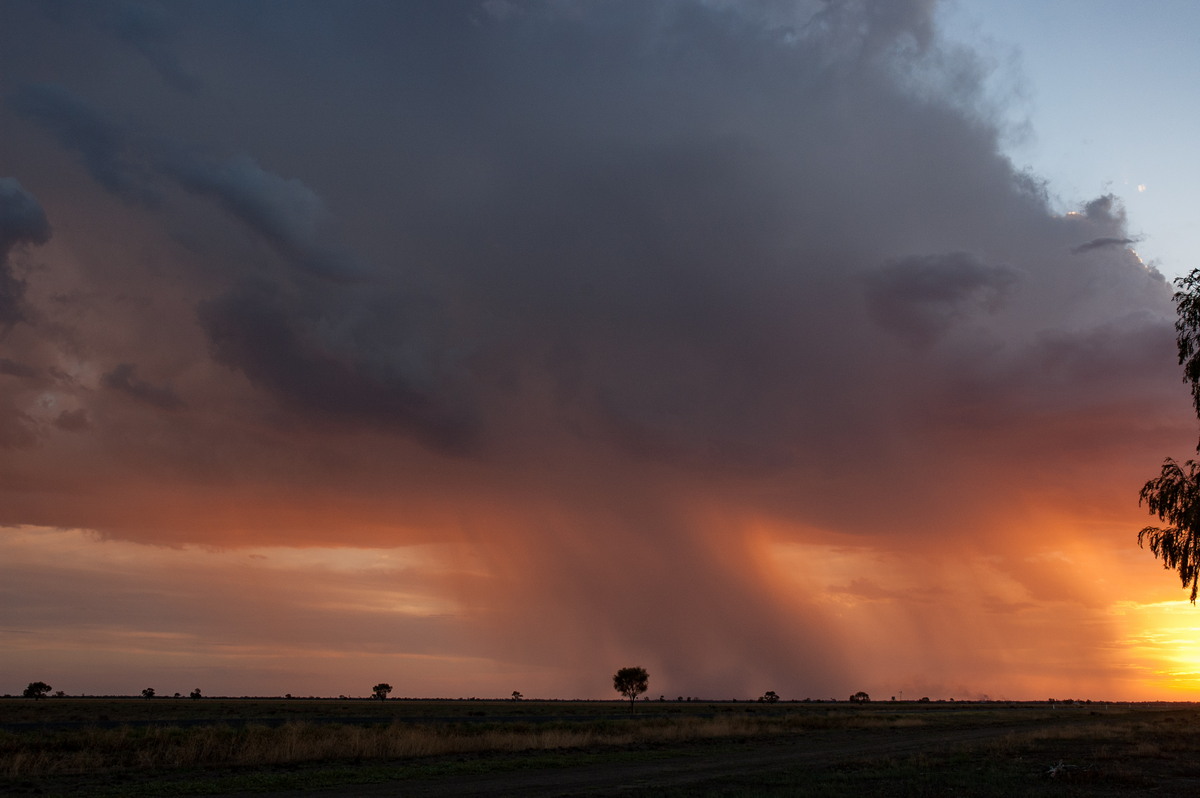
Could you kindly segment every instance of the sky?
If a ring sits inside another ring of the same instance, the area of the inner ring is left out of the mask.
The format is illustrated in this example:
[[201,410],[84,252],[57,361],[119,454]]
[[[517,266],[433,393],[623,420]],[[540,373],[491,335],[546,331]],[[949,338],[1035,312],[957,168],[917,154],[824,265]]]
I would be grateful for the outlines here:
[[1176,578],[1135,543],[1148,518],[1136,495],[1166,457],[1193,454],[1198,424],[1176,363],[1171,288],[1197,244],[1184,216],[1197,165],[1183,137],[1195,127],[1193,4],[1020,3],[1003,13],[981,0],[765,0],[341,2],[0,2],[0,695],[39,679],[70,694],[158,694],[367,696],[379,680],[408,697],[610,698],[617,668],[645,666],[652,697],[801,697],[1193,699],[1200,690],[1200,617]]
[[1187,0],[1156,0],[1151,5],[1112,0],[1015,0],[1011,3],[959,0],[942,4],[938,15],[947,33],[970,45],[992,67],[987,90],[1003,108],[1006,131],[1005,151],[1017,166],[1046,180],[1053,207],[1065,212],[1092,195],[1112,192],[1122,199],[1139,256],[1173,278],[1195,267],[1195,254],[1200,248],[1200,235],[1189,214],[1189,192],[1200,178],[1200,164],[1187,156],[1190,134],[1200,120],[1200,98],[1190,89],[1200,77],[1200,60],[1194,54],[1189,35],[1200,23],[1200,8]]

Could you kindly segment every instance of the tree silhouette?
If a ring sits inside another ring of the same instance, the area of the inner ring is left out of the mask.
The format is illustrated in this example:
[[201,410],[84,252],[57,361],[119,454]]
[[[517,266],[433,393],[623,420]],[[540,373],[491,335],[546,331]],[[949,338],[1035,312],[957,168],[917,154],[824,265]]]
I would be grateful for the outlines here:
[[1165,528],[1148,526],[1138,533],[1138,546],[1148,544],[1152,553],[1163,561],[1164,568],[1178,572],[1183,587],[1191,587],[1190,602],[1196,602],[1200,581],[1200,465],[1194,460],[1187,461],[1182,468],[1173,458],[1167,458],[1163,464],[1161,474],[1144,485],[1139,496],[1139,504],[1145,503],[1150,511],[1171,526]]
[[870,701],[869,694],[863,691],[859,691],[850,696],[849,701],[855,703],[865,703]]
[[36,681],[28,684],[23,692],[23,696],[27,698],[40,699],[45,698],[51,692],[52,687],[44,682],[40,681]]
[[373,687],[373,698],[381,700],[385,700],[393,689],[391,685],[387,683],[379,683]]
[[147,699],[152,698],[156,695],[155,689],[151,687],[146,687],[141,692],[142,697]]
[[775,691],[771,690],[772,691],[767,691],[757,700],[761,703],[775,703],[779,701],[779,696]]
[[[1152,553],[1163,562],[1163,568],[1177,572],[1184,588],[1190,587],[1190,601],[1195,604],[1200,585],[1200,465],[1194,460],[1188,460],[1182,465],[1169,456],[1163,463],[1161,473],[1143,486],[1139,494],[1139,505],[1145,504],[1150,512],[1169,525],[1165,527],[1146,526],[1138,534],[1138,547],[1148,544]],[[1177,290],[1173,296],[1177,308],[1176,331],[1179,364],[1183,367],[1183,381],[1190,383],[1194,409],[1200,418],[1200,269],[1194,269],[1187,275],[1175,279]]]
[[645,669],[640,667],[627,667],[619,669],[613,678],[613,685],[615,690],[631,701],[631,706],[636,702],[637,696],[645,692],[648,688],[648,675]]
[[202,696],[200,688],[196,688],[190,692],[189,697],[192,699],[200,699]]

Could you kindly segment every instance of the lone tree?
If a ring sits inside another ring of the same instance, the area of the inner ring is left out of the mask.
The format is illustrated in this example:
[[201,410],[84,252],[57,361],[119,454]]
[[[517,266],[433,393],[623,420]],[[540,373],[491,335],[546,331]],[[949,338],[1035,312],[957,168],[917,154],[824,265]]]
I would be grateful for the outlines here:
[[757,699],[761,703],[775,703],[779,701],[779,696],[775,691],[769,690]]
[[201,699],[202,695],[200,688],[196,688],[188,694],[191,699]]
[[156,693],[155,689],[151,687],[146,687],[141,692],[142,697],[147,699],[155,697]]
[[859,691],[850,696],[849,701],[855,703],[865,703],[870,702],[869,694],[864,691]]
[[640,667],[627,667],[619,669],[613,678],[613,685],[615,690],[623,696],[631,701],[631,707],[636,701],[637,697],[648,689],[648,675],[645,669]]
[[373,687],[373,694],[372,696],[374,699],[385,700],[393,689],[391,685],[387,683],[379,683]]
[[52,687],[44,682],[40,681],[36,681],[28,684],[23,692],[23,696],[27,698],[40,699],[45,698],[51,692]]
[[[1163,568],[1177,572],[1184,588],[1190,587],[1190,601],[1195,604],[1200,586],[1200,463],[1190,459],[1181,465],[1169,456],[1164,462],[1160,474],[1146,483],[1139,493],[1139,504],[1145,504],[1150,512],[1169,525],[1165,527],[1146,526],[1138,534],[1138,547],[1148,544],[1152,553],[1163,562]],[[1177,289],[1173,297],[1177,310],[1176,330],[1179,363],[1183,368],[1183,381],[1190,383],[1194,409],[1200,418],[1200,269],[1195,269],[1187,275],[1174,280]]]

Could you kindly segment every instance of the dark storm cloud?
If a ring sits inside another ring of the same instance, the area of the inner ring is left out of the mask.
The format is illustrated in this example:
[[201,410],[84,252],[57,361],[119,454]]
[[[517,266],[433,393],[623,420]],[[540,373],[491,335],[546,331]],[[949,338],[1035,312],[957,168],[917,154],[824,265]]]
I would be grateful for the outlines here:
[[[96,68],[116,54],[118,58],[128,52],[136,53],[154,72],[157,78],[176,91],[192,94],[200,89],[200,81],[179,56],[180,47],[186,40],[185,32],[178,26],[180,3],[160,3],[156,0],[90,0],[86,3],[67,0],[28,3],[19,1],[6,4],[4,21],[22,30],[38,29],[64,49],[59,58],[79,59]],[[26,53],[53,50],[45,46],[32,50],[21,48]],[[105,43],[103,48],[96,47],[97,38]],[[42,26],[46,21],[53,24],[49,29]]]
[[[617,3],[593,6],[444,4],[403,14],[359,4],[333,22],[319,5],[295,5],[293,27],[270,29],[255,6],[230,5],[194,23],[237,22],[255,33],[261,57],[278,74],[302,73],[314,52],[378,34],[400,37],[395,47],[363,47],[361,62],[333,63],[303,86],[302,96],[327,103],[304,127],[281,122],[313,106],[279,96],[277,84],[249,69],[236,93],[264,151],[216,158],[206,143],[146,132],[151,123],[120,124],[63,89],[27,89],[12,102],[81,155],[96,179],[117,193],[162,191],[172,183],[250,229],[294,268],[250,289],[218,287],[197,307],[214,357],[299,414],[387,426],[442,449],[493,426],[528,440],[551,432],[518,433],[498,408],[529,403],[529,385],[551,386],[554,406],[542,418],[637,456],[710,468],[749,464],[776,469],[838,456],[847,439],[880,435],[868,399],[885,371],[880,336],[926,345],[956,328],[979,330],[978,346],[997,352],[1036,312],[1007,298],[1062,305],[1093,289],[1051,259],[1078,241],[1123,238],[1123,219],[1111,196],[1093,201],[1078,218],[1053,219],[1037,191],[999,152],[996,132],[974,110],[979,65],[935,50],[930,2],[736,5],[730,3]],[[891,390],[920,396],[928,382],[897,372]],[[370,256],[358,258],[333,231],[350,225]],[[1074,322],[1087,326],[1104,321],[1095,307]],[[1122,284],[1145,279],[1126,263]],[[323,196],[345,182],[334,204]]]
[[1107,247],[1120,246],[1126,246],[1135,242],[1135,239],[1128,238],[1100,237],[1088,242],[1074,247],[1070,250],[1074,254],[1081,254],[1093,250]]
[[[51,234],[50,225],[40,204],[17,180],[4,176],[0,181],[0,344],[18,323],[29,321],[31,314],[26,302],[27,282],[14,273],[12,259],[14,250],[24,245],[47,243]],[[17,400],[18,389],[10,383],[0,395],[0,449],[31,448],[37,441],[36,422]],[[22,360],[0,357],[0,374],[30,382],[37,376],[37,369]]]
[[64,148],[77,153],[93,178],[108,190],[128,201],[145,204],[155,204],[160,196],[150,185],[151,174],[144,150],[135,145],[128,130],[110,119],[107,115],[62,87],[54,85],[27,85],[8,98],[9,106],[36,121],[54,134]]
[[63,410],[55,419],[53,423],[56,428],[69,432],[80,432],[85,431],[91,428],[91,423],[87,411],[82,408],[73,411]]
[[13,325],[26,319],[26,312],[23,301],[26,288],[25,282],[13,275],[10,267],[5,263],[0,263],[0,331],[10,329]]
[[13,248],[23,244],[42,244],[50,239],[50,227],[44,212],[35,198],[25,190],[17,180],[8,177],[0,178],[0,330],[10,328],[15,324],[26,319],[24,304],[26,282],[14,275],[9,258]]
[[173,25],[170,17],[164,8],[143,3],[122,3],[110,12],[111,23],[120,38],[131,46],[151,64],[163,80],[179,91],[194,93],[200,88],[200,81],[184,67],[176,54],[174,45],[179,37],[179,32]]
[[0,178],[0,260],[5,260],[15,246],[25,243],[42,244],[50,239],[50,227],[44,212],[36,199],[13,178]]
[[[1076,307],[1072,323],[1087,330],[1110,310],[1079,301],[1101,285],[1053,260],[1078,242],[1126,238],[1114,198],[1098,198],[1077,217],[1054,219],[1036,189],[1000,154],[996,132],[976,109],[979,66],[962,53],[938,50],[929,3],[616,3],[591,5],[458,3],[404,10],[352,3],[335,20],[322,5],[299,3],[281,28],[257,5],[163,6],[144,36],[170,58],[172,38],[153,30],[244,31],[257,49],[222,56],[269,70],[239,69],[207,59],[205,85],[238,73],[238,86],[219,89],[242,123],[236,148],[209,130],[191,141],[169,116],[117,114],[65,89],[41,86],[20,90],[9,105],[54,133],[100,183],[121,196],[162,196],[152,211],[177,230],[189,230],[184,208],[208,204],[254,233],[293,269],[271,271],[212,221],[212,235],[188,231],[211,270],[177,274],[181,284],[195,283],[200,325],[214,357],[297,414],[384,426],[441,448],[489,431],[526,441],[555,437],[555,427],[640,457],[716,469],[736,463],[779,470],[841,457],[847,440],[888,440],[869,400],[881,381],[916,405],[931,382],[888,358],[887,339],[926,344],[971,329],[981,371],[1023,346],[1024,325],[1054,329],[1053,308]],[[519,431],[504,408],[546,402],[538,429]],[[1113,264],[1113,286],[1149,281],[1133,263]],[[353,44],[360,57],[348,62],[315,57]],[[936,371],[956,354],[946,351],[919,365]],[[297,76],[294,98],[277,90],[284,75]],[[249,290],[236,284],[252,269],[265,280]]]
[[470,417],[450,415],[433,397],[413,387],[402,374],[377,367],[362,359],[347,359],[315,340],[301,325],[300,314],[289,307],[274,285],[251,284],[199,306],[199,320],[211,343],[214,359],[243,373],[253,382],[281,400],[284,404],[325,423],[351,423],[355,425],[405,431],[437,449],[458,452],[470,447],[475,434]]
[[970,253],[959,252],[942,255],[916,256],[892,261],[867,277],[867,291],[872,310],[879,323],[913,343],[926,344],[943,334],[955,321],[975,310],[994,311],[1011,285],[1019,279],[1019,272],[1006,265],[987,265]]
[[201,155],[189,144],[144,134],[116,122],[86,102],[57,86],[26,86],[10,98],[9,105],[55,133],[63,146],[78,153],[93,178],[108,190],[127,200],[157,207],[164,197],[156,184],[165,176],[189,192],[213,198],[225,211],[267,240],[287,262],[319,276],[340,281],[360,279],[367,268],[327,230],[331,219],[322,199],[300,180],[285,178],[262,169],[252,158],[242,155],[221,162]]
[[[221,161],[202,155],[188,144],[142,134],[113,122],[86,103],[58,87],[30,87],[17,94],[10,105],[57,133],[62,145],[79,153],[96,181],[122,198],[153,198],[157,212],[168,213],[155,182],[169,180],[190,193],[213,200],[223,211],[263,238],[292,268],[335,283],[359,282],[370,272],[331,230],[332,219],[321,197],[304,183],[266,171],[247,155]],[[358,352],[345,358],[317,344],[312,326],[343,312],[338,294],[299,279],[282,293],[302,294],[317,310],[307,315],[260,285],[251,291],[240,290],[201,306],[200,318],[218,362],[240,370],[295,410],[314,414],[315,419],[381,423],[394,430],[405,430],[437,449],[459,451],[470,444],[472,423],[464,418],[456,400],[439,408],[432,395],[417,388],[399,364],[380,364],[372,352]],[[183,404],[172,392],[132,379],[132,367],[125,363],[104,377],[104,384],[166,410]],[[369,302],[368,314],[404,314],[405,307],[379,305],[382,295]]]
[[4,358],[0,357],[0,374],[23,378],[31,378],[37,376],[38,372],[36,368],[26,364],[18,362],[8,358]]
[[101,376],[101,383],[104,387],[122,393],[151,406],[163,410],[178,410],[185,406],[183,400],[169,387],[156,385],[137,378],[135,364],[123,363]]
[[19,408],[15,407],[9,397],[0,397],[0,449],[23,449],[32,447],[37,443],[36,425],[33,418]]
[[[0,443],[46,446],[26,485],[72,476],[87,485],[116,457],[122,489],[147,500],[98,503],[99,490],[54,504],[0,479],[2,522],[98,527],[114,537],[248,544],[390,545],[416,539],[464,543],[500,587],[478,601],[496,618],[494,647],[522,662],[569,661],[582,673],[609,653],[655,656],[684,683],[761,693],[764,685],[834,683],[861,656],[837,643],[825,601],[798,577],[768,588],[764,577],[791,546],[853,541],[865,562],[905,547],[914,584],[949,555],[1016,526],[1011,514],[1053,474],[1060,504],[1114,502],[1148,423],[1169,434],[1176,396],[1169,287],[1116,243],[1129,238],[1118,202],[1103,196],[1068,217],[1052,214],[1038,181],[1012,168],[983,100],[981,62],[939,41],[930,2],[614,2],[296,3],[173,3],[153,7],[177,38],[134,25],[116,56],[107,44],[117,29],[79,30],[87,58],[40,30],[47,69],[16,70],[4,121],[35,155],[25,167],[44,181],[79,229],[33,298],[78,292],[79,302],[40,308],[78,333],[67,343],[23,340],[12,361],[66,369],[52,396],[1,397]],[[1084,448],[1110,482],[1062,482]],[[918,638],[949,639],[941,619],[913,615]],[[184,62],[205,88],[192,93],[170,72]],[[124,201],[75,190],[87,176]],[[222,513],[186,512],[213,504],[212,485],[221,485]],[[68,447],[94,442],[93,460],[74,460]]]
[[285,259],[318,276],[339,281],[361,279],[366,273],[365,265],[358,261],[349,250],[330,242],[324,229],[330,222],[324,203],[315,192],[299,180],[284,178],[264,170],[251,158],[242,155],[220,164],[183,155],[166,160],[162,168],[187,190],[216,199],[221,207],[269,241]]

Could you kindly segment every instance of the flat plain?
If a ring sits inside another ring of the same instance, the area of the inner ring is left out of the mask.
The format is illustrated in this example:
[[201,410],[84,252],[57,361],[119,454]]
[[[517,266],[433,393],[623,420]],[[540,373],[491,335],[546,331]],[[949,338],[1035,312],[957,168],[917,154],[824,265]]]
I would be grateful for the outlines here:
[[617,701],[102,698],[48,698],[44,700],[0,699],[0,794],[107,796],[233,795],[396,796],[508,795],[917,796],[952,795],[1194,795],[1200,787],[1200,708],[1191,704],[1075,702],[754,702],[642,701],[634,707]]

